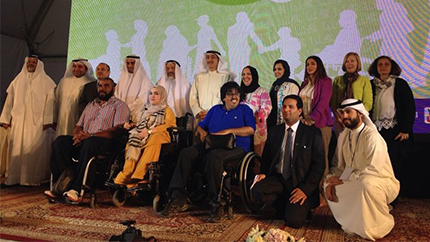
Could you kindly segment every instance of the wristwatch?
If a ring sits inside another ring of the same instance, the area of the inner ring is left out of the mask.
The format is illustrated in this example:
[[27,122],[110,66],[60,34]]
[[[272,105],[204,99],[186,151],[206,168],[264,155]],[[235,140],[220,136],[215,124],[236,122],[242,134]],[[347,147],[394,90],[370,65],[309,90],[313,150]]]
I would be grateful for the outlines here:
[[149,133],[147,134],[149,134],[153,133],[152,132],[151,128],[150,130],[149,128],[147,132]]

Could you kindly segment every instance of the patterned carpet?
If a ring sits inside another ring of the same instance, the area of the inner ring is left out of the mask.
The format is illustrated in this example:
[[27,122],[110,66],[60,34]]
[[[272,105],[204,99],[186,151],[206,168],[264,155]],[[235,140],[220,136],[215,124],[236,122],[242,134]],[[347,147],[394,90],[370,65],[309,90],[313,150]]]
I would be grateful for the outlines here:
[[[152,209],[151,205],[146,202],[146,204],[136,197],[128,202],[123,208],[117,208],[112,204],[110,194],[106,191],[99,191],[97,209],[89,208],[88,199],[78,206],[48,203],[42,194],[46,187],[26,187],[14,186],[0,188],[0,209],[2,220],[0,224],[0,238],[8,240],[31,241],[106,241],[114,234],[119,234],[126,228],[118,223],[121,220],[129,219],[136,220],[136,227],[140,229],[145,237],[154,236],[160,241],[244,241],[250,229],[258,225],[266,231],[271,228],[281,228],[298,237],[305,237],[307,241],[366,241],[359,237],[344,233],[334,219],[327,207],[320,207],[315,210],[312,220],[301,229],[292,229],[283,225],[282,221],[269,219],[268,215],[255,216],[244,213],[238,204],[235,209],[236,214],[232,220],[226,220],[222,223],[216,224],[206,223],[208,212],[195,207],[190,212],[184,213],[168,219],[159,217]],[[430,199],[415,199],[401,198],[398,206],[393,212],[396,222],[396,226],[390,234],[380,241],[430,241]]]

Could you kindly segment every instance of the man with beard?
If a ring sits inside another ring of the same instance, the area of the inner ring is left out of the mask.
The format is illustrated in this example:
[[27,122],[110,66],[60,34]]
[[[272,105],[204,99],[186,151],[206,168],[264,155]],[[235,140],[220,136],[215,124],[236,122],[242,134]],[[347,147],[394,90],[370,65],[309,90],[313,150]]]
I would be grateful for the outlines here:
[[148,76],[146,71],[143,66],[139,56],[133,55],[128,55],[124,60],[120,77],[118,84],[115,90],[115,96],[127,104],[131,111],[131,117],[134,122],[137,118],[136,116],[141,109],[148,101],[149,92],[153,85],[152,82]]
[[287,226],[295,228],[300,228],[311,215],[311,209],[319,206],[319,193],[318,186],[323,174],[325,166],[324,150],[322,138],[320,130],[316,127],[303,124],[300,120],[303,110],[303,103],[301,98],[297,95],[287,95],[283,100],[281,113],[285,123],[274,126],[269,130],[268,137],[262,156],[262,173],[255,177],[255,185],[252,189],[252,196],[255,202],[272,203],[276,210],[279,217],[284,219]]
[[49,176],[49,169],[48,160],[50,152],[50,144],[52,143],[54,131],[49,128],[53,125],[54,94],[55,84],[51,78],[45,73],[44,64],[36,55],[26,57],[22,70],[11,83],[7,90],[8,95],[0,119],[1,126],[9,131],[7,136],[9,159],[5,157],[1,157],[3,165],[8,166],[6,184],[9,185],[19,184],[24,185],[39,185],[42,181],[46,181]]
[[369,118],[368,114],[362,102],[354,99],[348,99],[343,101],[337,111],[340,115],[342,122],[346,128],[339,136],[336,151],[329,174],[325,177],[324,188],[324,193],[328,201],[329,206],[336,220],[345,232],[357,234],[362,237],[371,240],[382,238],[390,232],[394,225],[394,218],[389,212],[389,205],[398,195],[400,186],[399,181],[395,178],[385,141]]
[[164,210],[159,214],[164,217],[168,217],[172,213],[181,211],[185,211],[188,207],[186,200],[188,192],[189,179],[192,171],[203,168],[206,179],[208,183],[208,198],[212,207],[208,222],[220,222],[222,218],[222,207],[217,198],[224,169],[223,165],[226,161],[238,159],[242,158],[250,149],[251,141],[250,136],[254,134],[256,126],[252,111],[246,104],[240,104],[240,86],[235,82],[227,82],[222,86],[220,91],[223,104],[217,105],[210,109],[203,121],[198,124],[197,131],[200,135],[202,143],[209,133],[217,135],[223,135],[231,133],[236,135],[236,147],[230,150],[221,148],[208,150],[204,150],[204,144],[201,143],[182,150],[175,168],[169,187],[170,199]]
[[[129,121],[130,112],[128,107],[124,102],[113,96],[115,89],[115,82],[111,79],[107,77],[98,81],[98,98],[88,104],[82,114],[75,128],[72,136],[60,136],[54,141],[50,164],[54,182],[58,179],[62,172],[69,167],[74,165],[73,159],[79,159],[75,167],[75,177],[72,184],[71,189],[63,194],[55,194],[51,191],[45,191],[46,196],[53,199],[63,195],[67,203],[78,204],[82,199],[77,192],[81,189],[86,166],[91,158],[112,149],[115,144],[115,138],[119,132],[119,128],[125,123]],[[91,166],[88,172],[86,180],[86,184],[93,184],[94,179],[95,167]]]
[[96,70],[97,81],[90,82],[86,84],[85,85],[81,97],[80,95],[79,104],[80,113],[81,115],[83,111],[88,103],[92,101],[96,98],[98,97],[98,87],[97,82],[99,80],[103,78],[111,76],[110,75],[110,66],[107,64],[102,62],[97,65]]
[[91,64],[85,59],[74,59],[68,66],[64,76],[60,81],[56,89],[55,93],[56,109],[54,113],[54,122],[56,122],[56,136],[65,135],[72,135],[76,123],[81,115],[79,107],[79,101],[85,84],[95,81]]
[[189,104],[195,117],[196,117],[198,121],[203,120],[209,109],[215,105],[220,104],[219,88],[226,82],[235,80],[236,75],[229,70],[227,66],[227,62],[222,58],[220,53],[209,49],[203,56],[199,66],[199,73],[195,77],[190,93]]
[[162,86],[166,89],[167,93],[167,101],[168,105],[172,108],[175,113],[175,117],[183,117],[186,113],[191,112],[188,102],[189,100],[189,93],[191,85],[187,80],[181,70],[181,66],[177,61],[173,60],[168,60],[163,67],[162,77],[160,79],[157,84]]

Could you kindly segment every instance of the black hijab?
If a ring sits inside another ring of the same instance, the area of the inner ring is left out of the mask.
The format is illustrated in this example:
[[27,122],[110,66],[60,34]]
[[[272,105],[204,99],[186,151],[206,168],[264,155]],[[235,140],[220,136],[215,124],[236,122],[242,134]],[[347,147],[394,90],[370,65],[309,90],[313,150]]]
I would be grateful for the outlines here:
[[252,81],[250,85],[248,86],[245,85],[242,79],[241,84],[241,86],[240,87],[242,100],[245,100],[246,94],[254,92],[260,86],[258,82],[259,80],[259,76],[257,71],[254,67],[247,65],[242,71],[246,68],[248,68],[250,70],[252,77]]
[[296,85],[300,88],[300,87],[296,81],[292,79],[289,78],[291,73],[289,63],[288,65],[287,61],[280,59],[279,58],[276,62],[275,60],[274,67],[277,66],[275,65],[281,63],[284,69],[284,73],[282,77],[277,79],[276,80],[272,85],[272,89],[276,89],[274,90],[277,91],[281,85],[285,82],[290,82]]

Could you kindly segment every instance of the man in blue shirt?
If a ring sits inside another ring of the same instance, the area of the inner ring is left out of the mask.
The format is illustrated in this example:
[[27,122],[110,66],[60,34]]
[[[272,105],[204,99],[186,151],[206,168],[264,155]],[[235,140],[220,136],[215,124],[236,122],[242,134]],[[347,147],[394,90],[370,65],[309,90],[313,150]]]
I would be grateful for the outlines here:
[[[216,105],[210,109],[203,121],[198,124],[197,131],[200,136],[202,143],[192,146],[181,151],[169,188],[170,198],[168,203],[160,215],[167,218],[172,212],[179,211],[184,211],[189,207],[185,200],[188,193],[187,188],[191,172],[195,169],[203,170],[208,183],[208,195],[212,205],[212,210],[208,222],[220,222],[221,218],[220,208],[222,208],[217,200],[217,196],[221,181],[223,170],[223,164],[227,161],[242,158],[250,149],[251,142],[250,136],[254,134],[256,126],[254,116],[251,109],[246,105],[240,103],[240,88],[238,84],[234,82],[227,82],[221,88],[221,97],[223,104]],[[236,136],[236,146],[233,150],[223,149],[216,149],[204,151],[204,140],[208,133],[222,135],[231,133]]]

